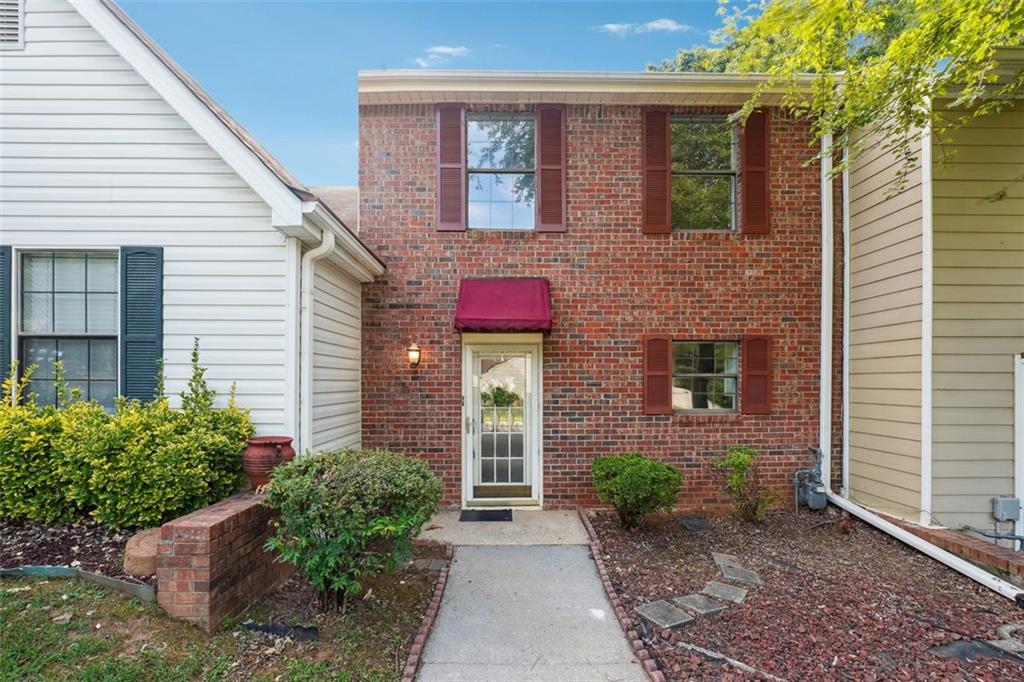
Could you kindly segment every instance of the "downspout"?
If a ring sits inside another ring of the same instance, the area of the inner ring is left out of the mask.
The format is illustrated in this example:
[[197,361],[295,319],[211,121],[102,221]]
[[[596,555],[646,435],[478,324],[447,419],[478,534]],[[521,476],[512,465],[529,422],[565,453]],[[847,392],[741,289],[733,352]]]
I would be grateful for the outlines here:
[[[821,180],[821,244],[821,347],[820,364],[819,446],[822,452],[822,476],[829,501],[841,509],[986,587],[1024,606],[1024,591],[1012,584],[923,539],[867,510],[833,491],[828,473],[831,468],[831,427],[832,383],[831,379],[832,293],[833,230],[831,169],[832,135],[825,135],[822,139]],[[849,434],[848,428],[844,428],[844,470],[843,475],[846,480],[849,462],[846,444]],[[844,220],[848,215],[849,194],[844,192]],[[844,274],[844,302],[849,296],[848,277]],[[844,371],[844,384],[848,382],[848,374]],[[848,234],[848,228],[844,224],[844,234]],[[849,246],[847,241],[843,249],[848,250]]]
[[299,419],[300,427],[299,452],[311,451],[313,424],[312,414],[313,384],[313,277],[314,263],[333,251],[335,244],[335,236],[330,230],[321,230],[321,244],[306,252],[301,258],[300,345],[300,392]]
[[[1014,492],[1018,500],[1024,499],[1024,352],[1014,354]],[[1014,524],[1015,534],[1019,536],[1024,535],[1024,505],[1022,505]],[[1018,551],[1024,548],[1018,540],[1014,545]]]
[[850,309],[850,300],[849,296],[850,286],[850,204],[848,200],[850,188],[849,157],[848,147],[844,146],[843,155],[842,188],[843,278],[842,353],[841,417],[842,421],[842,482],[840,494],[848,499],[850,490],[849,465],[849,408],[850,397],[848,375],[849,377]]

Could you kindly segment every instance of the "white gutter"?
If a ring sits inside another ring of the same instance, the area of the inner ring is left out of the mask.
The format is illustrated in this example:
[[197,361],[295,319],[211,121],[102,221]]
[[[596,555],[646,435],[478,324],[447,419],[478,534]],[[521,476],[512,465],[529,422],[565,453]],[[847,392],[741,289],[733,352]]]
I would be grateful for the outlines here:
[[850,425],[849,418],[850,393],[849,388],[849,359],[851,303],[849,298],[850,284],[851,235],[850,230],[850,203],[848,199],[850,190],[849,149],[845,146],[843,151],[842,196],[843,266],[842,367],[842,398],[841,402],[842,436],[842,483],[840,494],[848,499],[850,490],[849,443],[848,433]]
[[301,259],[300,346],[300,390],[299,421],[300,425],[299,452],[304,452],[312,449],[312,437],[313,421],[312,417],[313,383],[313,267],[314,263],[330,254],[335,249],[335,234],[325,229],[322,234],[320,245],[306,252]]
[[[822,452],[822,473],[828,501],[845,511],[984,586],[1024,606],[1024,590],[915,535],[832,491],[831,482],[826,473],[831,470],[831,408],[832,402],[831,379],[832,290],[833,230],[831,180],[827,177],[831,166],[831,135],[826,135],[822,140],[821,179],[822,196],[821,237],[821,344],[820,369],[819,446]],[[849,435],[848,428],[844,428],[844,479],[848,468],[849,460],[845,444]],[[844,275],[844,301],[849,297],[848,278]],[[843,201],[848,205],[849,195],[844,192]],[[844,371],[844,384],[848,383],[848,374]],[[844,219],[848,214],[848,208],[844,205]],[[848,250],[848,243],[844,243],[844,249]],[[849,229],[844,225],[847,235]]]
[[[1024,352],[1014,354],[1014,493],[1018,500],[1024,499]],[[1022,505],[1015,523],[1015,534],[1019,536],[1024,535],[1024,505]],[[1017,540],[1016,549],[1021,550],[1021,543]]]

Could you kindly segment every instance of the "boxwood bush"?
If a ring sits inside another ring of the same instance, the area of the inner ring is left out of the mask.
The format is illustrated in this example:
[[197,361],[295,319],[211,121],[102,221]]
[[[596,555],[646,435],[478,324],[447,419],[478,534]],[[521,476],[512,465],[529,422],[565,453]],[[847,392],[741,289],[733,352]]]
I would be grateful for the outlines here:
[[279,552],[283,559],[295,565],[317,591],[323,610],[343,608],[347,597],[362,592],[362,579],[392,569],[411,554],[414,537],[436,509],[441,496],[441,483],[423,461],[384,450],[345,449],[304,456],[274,469],[271,480],[266,489],[267,504],[279,511],[275,535],[268,540],[267,547]]
[[661,510],[670,511],[675,504],[683,476],[676,468],[666,463],[649,458],[640,453],[634,453],[596,458],[592,464],[592,474],[599,501],[612,504],[618,513],[622,525],[627,528],[635,528],[641,525],[646,514]]
[[28,368],[19,379],[16,365],[3,385],[3,399],[0,403],[0,517],[34,519],[46,522],[66,522],[89,517],[114,528],[151,527],[212,503],[232,493],[240,483],[242,453],[253,428],[247,411],[236,407],[233,394],[226,409],[214,408],[215,393],[205,381],[205,369],[199,365],[198,344],[192,354],[192,377],[181,395],[182,409],[172,409],[160,386],[159,396],[148,402],[118,399],[113,413],[108,413],[97,403],[78,399],[64,389],[58,362],[58,391],[60,407],[38,405],[26,391],[33,368]]

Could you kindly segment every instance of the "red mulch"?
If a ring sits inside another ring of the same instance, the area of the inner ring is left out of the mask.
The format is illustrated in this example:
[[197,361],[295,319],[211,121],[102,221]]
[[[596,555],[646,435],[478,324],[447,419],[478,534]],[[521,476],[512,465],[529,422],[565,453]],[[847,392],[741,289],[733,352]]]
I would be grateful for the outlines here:
[[613,513],[597,513],[593,524],[604,545],[605,561],[612,582],[630,613],[635,605],[700,591],[709,580],[722,580],[710,552],[734,553],[743,565],[758,572],[764,584],[751,589],[745,602],[717,614],[702,617],[674,631],[655,632],[634,617],[634,624],[667,677],[672,680],[742,678],[747,676],[677,645],[681,641],[715,651],[771,674],[793,680],[964,679],[997,680],[1024,679],[1024,662],[986,658],[965,662],[937,654],[931,648],[958,640],[996,639],[995,628],[1003,623],[1024,622],[1024,609],[867,525],[841,516],[835,508],[822,512],[774,512],[764,524],[752,524],[729,518],[713,519],[711,530],[698,534],[685,530],[670,516],[653,517],[642,531],[624,532]]
[[130,576],[123,573],[122,564],[125,545],[135,531],[116,531],[88,521],[68,525],[46,524],[32,521],[0,519],[0,568],[10,568],[33,565],[69,566],[138,584],[156,585],[155,576],[141,577]]

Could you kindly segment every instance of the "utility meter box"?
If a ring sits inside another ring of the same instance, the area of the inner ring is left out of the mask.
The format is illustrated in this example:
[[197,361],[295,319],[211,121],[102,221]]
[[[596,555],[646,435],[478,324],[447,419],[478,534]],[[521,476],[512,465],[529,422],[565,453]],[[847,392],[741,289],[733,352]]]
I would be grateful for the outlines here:
[[1020,512],[1021,504],[1019,499],[1015,497],[1005,496],[998,496],[993,498],[992,503],[992,514],[996,521],[1014,521],[1018,520]]

